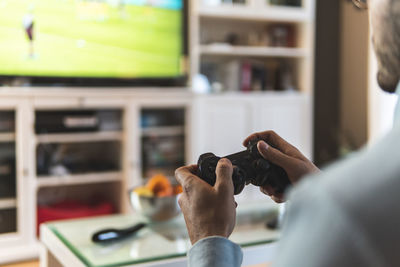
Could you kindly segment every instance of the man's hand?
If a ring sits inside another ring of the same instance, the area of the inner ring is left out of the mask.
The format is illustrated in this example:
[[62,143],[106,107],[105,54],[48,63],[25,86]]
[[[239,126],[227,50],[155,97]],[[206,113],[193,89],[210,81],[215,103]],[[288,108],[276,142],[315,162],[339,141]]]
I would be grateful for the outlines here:
[[[320,170],[296,148],[290,144],[273,131],[266,131],[264,132],[256,133],[249,136],[242,144],[246,147],[250,141],[257,139],[263,140],[265,141],[259,141],[257,147],[262,156],[269,161],[281,167],[286,171],[291,182],[295,184],[304,176],[311,173],[320,171]],[[284,198],[283,194],[278,193],[270,186],[262,186],[260,190],[271,197],[276,202],[280,203],[284,202]]]
[[232,178],[233,167],[230,161],[226,159],[221,159],[218,163],[216,170],[216,182],[213,187],[196,176],[197,166],[193,165],[177,169],[175,173],[176,178],[183,188],[183,192],[178,201],[183,213],[187,227],[190,239],[193,244],[203,238],[210,236],[220,236],[228,238],[234,229],[236,217],[236,204],[234,198],[234,188]]

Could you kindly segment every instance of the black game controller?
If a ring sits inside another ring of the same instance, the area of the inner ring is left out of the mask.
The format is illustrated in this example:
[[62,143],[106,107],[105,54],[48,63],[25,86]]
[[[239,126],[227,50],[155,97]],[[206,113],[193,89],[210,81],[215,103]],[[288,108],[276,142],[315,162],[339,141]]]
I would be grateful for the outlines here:
[[[268,161],[261,156],[257,148],[257,144],[259,140],[254,140],[249,143],[247,150],[223,157],[229,159],[234,167],[232,179],[234,186],[234,194],[236,195],[242,192],[245,185],[251,184],[258,186],[269,185],[274,188],[277,193],[283,193],[291,183],[284,169]],[[198,162],[198,171],[197,175],[204,181],[213,186],[216,181],[216,168],[218,161],[222,158],[216,156],[212,153],[207,153],[200,156]]]

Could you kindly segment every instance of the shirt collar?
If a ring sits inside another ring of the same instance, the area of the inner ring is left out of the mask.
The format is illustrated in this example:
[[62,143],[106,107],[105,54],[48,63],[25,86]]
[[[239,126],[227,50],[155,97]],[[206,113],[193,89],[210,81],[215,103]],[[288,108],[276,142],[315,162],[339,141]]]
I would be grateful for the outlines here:
[[394,118],[394,125],[396,125],[400,124],[400,81],[397,87],[396,92],[396,93],[398,96],[398,100],[395,111]]

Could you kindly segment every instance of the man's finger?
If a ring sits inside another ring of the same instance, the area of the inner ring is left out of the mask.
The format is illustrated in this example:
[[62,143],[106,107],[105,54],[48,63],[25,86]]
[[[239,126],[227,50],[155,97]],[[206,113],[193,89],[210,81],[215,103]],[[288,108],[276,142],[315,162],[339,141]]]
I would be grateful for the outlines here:
[[258,150],[263,157],[269,161],[285,169],[289,168],[293,165],[293,161],[297,160],[293,158],[270,146],[265,142],[263,141],[259,141],[257,145]]
[[273,131],[265,131],[263,132],[258,132],[251,135],[244,140],[243,145],[247,146],[250,141],[257,140],[263,140],[275,147],[279,149],[283,146],[292,146],[275,132]]
[[183,194],[181,194],[178,198],[178,203],[182,210],[182,206],[183,206],[185,202],[183,198]]
[[277,197],[275,196],[271,196],[271,199],[277,203],[280,204],[285,202],[286,201],[282,198]]
[[260,187],[260,191],[265,194],[269,196],[272,196],[274,192],[273,188],[272,187],[268,185],[263,185],[265,186]]
[[262,133],[256,133],[252,134],[245,139],[242,144],[243,144],[243,146],[247,147],[251,141],[256,140],[262,139],[261,134]]
[[245,140],[243,143],[244,147],[248,145],[250,141],[257,140],[262,140],[266,142],[272,146],[285,153],[290,153],[290,151],[297,151],[297,149],[281,137],[275,132],[273,131],[264,131],[266,132],[261,132],[255,133],[251,135],[247,138]]
[[181,195],[180,195],[178,199],[178,203],[180,207],[182,210],[184,209],[186,204],[187,204],[187,200],[184,194],[183,194]]
[[190,166],[185,166],[177,169],[175,172],[175,176],[177,181],[184,187],[189,183],[189,181],[195,178],[196,178],[195,174],[197,170],[197,165],[188,165]]
[[227,159],[220,159],[218,163],[216,169],[216,179],[215,188],[219,191],[225,191],[233,195],[234,189],[232,178],[233,171],[233,167],[231,162]]

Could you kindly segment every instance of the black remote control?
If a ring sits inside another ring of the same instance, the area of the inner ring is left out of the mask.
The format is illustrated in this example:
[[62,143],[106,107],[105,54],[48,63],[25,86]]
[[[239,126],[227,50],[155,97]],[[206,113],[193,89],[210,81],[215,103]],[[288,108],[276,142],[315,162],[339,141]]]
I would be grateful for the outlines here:
[[[269,185],[274,188],[277,193],[283,193],[291,183],[284,169],[268,161],[261,156],[257,148],[257,144],[259,140],[253,140],[248,145],[247,150],[223,157],[230,160],[234,168],[232,177],[234,186],[234,194],[236,195],[242,192],[245,185],[251,184],[258,186]],[[216,167],[218,162],[222,157],[218,157],[212,153],[207,153],[200,156],[198,162],[198,176],[212,186],[216,183]]]

